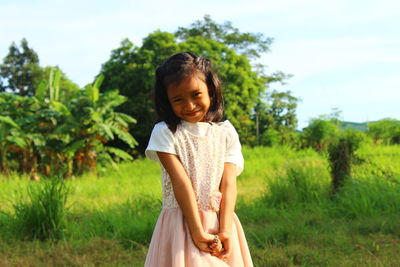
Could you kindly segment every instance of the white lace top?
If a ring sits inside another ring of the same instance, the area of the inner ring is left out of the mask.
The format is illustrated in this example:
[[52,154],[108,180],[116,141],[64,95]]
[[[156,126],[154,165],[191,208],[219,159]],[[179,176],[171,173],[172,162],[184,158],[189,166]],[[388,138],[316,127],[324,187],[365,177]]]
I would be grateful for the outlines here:
[[[206,122],[190,123],[183,120],[178,126],[176,132],[172,133],[165,122],[161,122],[156,124],[152,132],[148,146],[145,153],[148,158],[155,161],[159,161],[156,151],[174,154],[178,156],[192,183],[199,209],[219,211],[221,196],[219,188],[224,167],[224,162],[234,163],[237,167],[237,176],[243,171],[243,157],[241,151],[241,146],[238,135],[234,127],[228,120],[220,123],[210,123]],[[162,172],[162,190],[163,208],[174,208],[179,206],[175,198],[170,178],[164,167],[160,163]]]

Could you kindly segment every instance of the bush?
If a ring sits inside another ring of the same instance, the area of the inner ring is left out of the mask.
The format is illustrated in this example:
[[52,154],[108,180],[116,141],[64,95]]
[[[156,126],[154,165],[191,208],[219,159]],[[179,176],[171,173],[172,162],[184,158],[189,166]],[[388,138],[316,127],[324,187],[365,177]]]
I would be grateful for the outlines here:
[[334,122],[321,119],[313,119],[307,127],[303,129],[302,137],[303,147],[313,147],[316,151],[321,152],[325,150],[338,134],[338,126]]
[[368,126],[368,135],[372,137],[374,139],[375,143],[394,144],[400,144],[400,122],[399,120],[387,118],[388,119],[383,119],[378,121],[369,123]]
[[328,152],[332,178],[334,194],[338,191],[341,186],[342,188],[345,179],[349,177],[351,172],[351,165],[353,160],[355,156],[355,152],[360,146],[364,139],[364,135],[358,131],[354,130],[347,130],[341,133],[337,139],[329,145]]
[[282,138],[279,132],[273,129],[267,129],[261,136],[261,145],[268,146],[272,147],[280,144]]

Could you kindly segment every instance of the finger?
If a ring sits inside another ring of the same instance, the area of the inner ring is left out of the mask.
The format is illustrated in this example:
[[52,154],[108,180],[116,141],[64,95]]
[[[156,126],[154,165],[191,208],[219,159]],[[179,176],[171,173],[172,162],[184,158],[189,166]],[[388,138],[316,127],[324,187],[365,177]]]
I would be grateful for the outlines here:
[[222,257],[227,258],[229,258],[231,253],[231,251],[230,250],[226,250],[224,249],[221,253]]
[[230,253],[228,253],[225,251],[223,251],[220,256],[220,260],[221,259],[225,261],[229,259],[230,257]]
[[211,242],[215,240],[215,235],[211,234],[209,234],[207,233],[204,238],[204,241],[209,242]]
[[214,245],[213,243],[211,247],[214,249],[216,249],[221,250],[222,246],[222,244],[220,243],[214,243]]
[[213,252],[219,254],[221,253],[221,248],[217,247],[219,248],[215,248],[214,247]]
[[207,247],[208,248],[199,248],[200,250],[206,252],[213,253],[213,250]]
[[221,254],[222,254],[224,258],[229,258],[230,254],[231,254],[231,250],[229,242],[224,242],[223,245],[224,245],[223,250]]
[[231,248],[230,247],[230,242],[228,242],[228,240],[225,242],[223,242],[224,250],[227,252],[229,252]]
[[220,251],[222,247],[222,245],[220,244],[212,244],[208,246],[210,247],[208,248],[210,248],[214,251]]
[[220,258],[222,254],[222,251],[221,250],[217,250],[213,252],[212,255],[217,257]]
[[221,254],[217,252],[212,252],[211,255],[217,257]]
[[210,248],[214,248],[218,246],[218,243],[211,243],[209,246]]
[[199,244],[197,246],[200,250],[206,252],[210,252],[210,253],[214,250],[210,248],[209,248],[207,244],[203,243]]
[[216,248],[212,249],[213,254],[214,253],[218,253],[218,255],[221,251],[221,249],[219,248]]

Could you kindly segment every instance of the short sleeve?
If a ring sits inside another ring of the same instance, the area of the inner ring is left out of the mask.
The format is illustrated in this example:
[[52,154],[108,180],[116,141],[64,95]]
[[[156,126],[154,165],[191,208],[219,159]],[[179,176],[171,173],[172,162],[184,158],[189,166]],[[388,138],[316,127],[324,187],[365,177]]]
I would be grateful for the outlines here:
[[173,134],[170,130],[165,122],[158,122],[154,127],[150,138],[149,143],[145,151],[145,155],[150,159],[154,161],[159,161],[157,154],[157,152],[163,152],[177,155],[175,148],[175,139]]
[[229,120],[223,122],[223,126],[225,127],[228,134],[227,135],[227,144],[225,158],[225,162],[234,163],[237,167],[236,170],[237,176],[240,175],[243,170],[244,166],[244,160],[241,149],[241,146],[238,133],[237,132],[233,125],[228,121]]

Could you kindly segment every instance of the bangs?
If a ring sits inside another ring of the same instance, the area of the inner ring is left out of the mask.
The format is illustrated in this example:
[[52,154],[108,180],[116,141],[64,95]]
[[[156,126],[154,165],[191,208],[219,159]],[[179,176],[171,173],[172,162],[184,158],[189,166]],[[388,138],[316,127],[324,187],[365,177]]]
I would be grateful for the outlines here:
[[163,84],[167,90],[171,85],[177,86],[183,81],[189,78],[193,78],[194,77],[198,78],[202,81],[207,84],[206,79],[204,74],[198,70],[194,68],[190,68],[192,69],[184,69],[181,71],[164,77],[163,82]]

